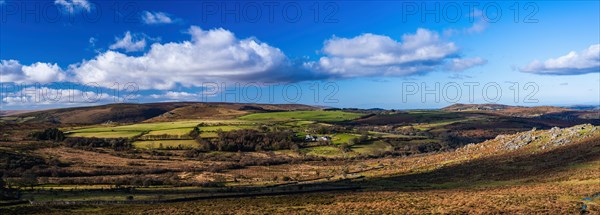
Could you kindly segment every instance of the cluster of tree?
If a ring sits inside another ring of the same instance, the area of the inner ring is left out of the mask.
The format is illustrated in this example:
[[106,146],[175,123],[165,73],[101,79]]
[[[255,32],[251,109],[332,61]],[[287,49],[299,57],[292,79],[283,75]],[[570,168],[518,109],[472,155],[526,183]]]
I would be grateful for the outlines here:
[[72,177],[68,178],[60,178],[56,179],[56,183],[61,184],[85,184],[89,185],[100,184],[109,184],[113,185],[118,188],[121,188],[125,186],[129,186],[144,187],[162,185],[174,185],[178,186],[185,185],[182,181],[176,177],[167,178],[171,174],[164,174],[167,176],[157,177],[153,177],[149,176],[139,175],[120,177],[111,177],[107,176],[103,177],[83,178]]
[[412,136],[426,136],[428,137],[432,135],[428,133],[429,132],[419,130],[419,129],[412,127],[414,126],[408,126],[410,127],[398,128],[397,127],[395,134],[398,134]]
[[76,148],[82,148],[86,149],[97,148],[110,148],[117,151],[122,150],[127,150],[133,148],[132,144],[130,140],[125,138],[89,138],[75,137],[71,137],[64,140],[65,146]]
[[13,170],[17,172],[21,172],[27,169],[32,168],[36,166],[42,166],[46,164],[45,160],[43,158],[32,155],[25,153],[14,152],[0,151],[0,170],[6,170],[4,171]]
[[486,138],[485,136],[473,135],[466,134],[462,135],[461,134],[460,132],[455,132],[449,131],[451,132],[447,132],[439,134],[438,137],[444,144],[444,149],[455,149],[461,147],[470,143],[478,143],[492,138]]
[[199,128],[198,127],[194,127],[194,129],[193,130],[189,132],[188,136],[194,139],[198,138],[201,132]]
[[352,145],[366,143],[369,139],[369,137],[367,133],[363,133],[358,137],[354,137],[349,140],[349,144]]
[[237,130],[225,132],[220,130],[218,133],[218,137],[214,139],[199,139],[200,149],[204,151],[228,151],[232,152],[241,151],[261,151],[270,150],[293,149],[297,149],[301,140],[296,137],[293,131],[281,131],[261,132],[251,129],[243,129],[241,130]]
[[348,126],[330,125],[331,126],[321,125],[314,125],[316,126],[311,126],[306,130],[310,133],[319,134],[332,134],[341,133],[352,132],[352,127]]
[[159,144],[159,149],[174,150],[179,150],[190,149],[194,147],[192,146],[188,146],[180,144],[179,144],[175,146],[171,146],[171,145],[164,147],[162,143]]
[[175,140],[186,139],[190,139],[190,138],[194,139],[198,136],[191,137],[188,135],[179,135],[165,134],[161,134],[159,135],[145,135],[138,138],[136,139],[139,140]]
[[444,149],[443,142],[442,144],[437,142],[427,142],[416,144],[408,144],[404,141],[396,141],[388,140],[388,144],[389,143],[396,146],[396,151],[401,154],[406,155],[417,154],[435,152],[441,151]]
[[58,142],[63,141],[65,138],[65,136],[63,132],[56,128],[48,128],[43,131],[40,131],[31,133],[31,138],[38,140],[50,140]]
[[0,200],[12,200],[19,199],[21,196],[20,191],[17,189],[12,189],[8,187],[8,185],[5,180],[4,173],[0,171]]
[[137,136],[131,139],[140,140],[173,140],[190,139],[194,139],[198,138],[201,132],[199,128],[195,126],[193,130],[192,130],[187,134],[182,135],[168,134],[150,135],[146,134],[149,132],[146,132],[141,135]]

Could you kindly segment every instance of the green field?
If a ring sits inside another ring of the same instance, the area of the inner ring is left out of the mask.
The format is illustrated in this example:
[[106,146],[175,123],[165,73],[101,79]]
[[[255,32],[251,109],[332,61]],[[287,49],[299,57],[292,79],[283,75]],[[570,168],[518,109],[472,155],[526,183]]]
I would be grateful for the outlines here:
[[331,135],[332,141],[335,144],[349,143],[352,138],[358,137],[360,136],[353,134],[341,133],[339,134]]
[[192,128],[179,128],[175,129],[171,129],[161,130],[151,131],[147,134],[145,135],[165,135],[163,134],[172,135],[186,135],[190,133],[191,130],[192,132]]
[[[229,122],[224,120],[216,121],[201,121],[195,120],[193,121],[161,122],[157,123],[141,123],[129,125],[117,126],[101,126],[85,128],[67,131],[67,135],[74,137],[87,137],[110,138],[130,138],[140,134],[143,132],[149,132],[145,135],[161,135],[165,134],[170,135],[187,135],[193,128],[202,123],[207,124],[224,124]],[[209,130],[213,128],[217,129],[218,128],[225,130],[229,127],[237,127],[235,126],[207,126]],[[230,123],[240,124],[241,121],[233,121]]]
[[318,156],[331,157],[341,157],[345,154],[338,148],[333,146],[316,146],[318,147],[313,147],[301,149],[301,151],[307,154],[308,155]]
[[151,141],[137,141],[132,144],[137,148],[146,149],[158,149],[162,147],[163,148],[171,147],[176,148],[180,146],[184,148],[193,148],[198,146],[198,143],[194,140],[155,140]]
[[356,145],[352,146],[352,150],[358,153],[365,155],[374,155],[385,152],[394,150],[394,147],[387,143],[381,141],[372,142],[372,143]]
[[253,128],[252,126],[240,125],[223,125],[219,126],[206,126],[200,127],[200,130],[203,132],[215,132],[219,130],[226,131],[230,131],[242,129],[248,129]]
[[104,132],[79,132],[69,133],[69,136],[74,137],[85,137],[89,138],[93,137],[100,138],[130,138],[138,135],[142,133],[142,131],[106,131]]
[[218,133],[216,132],[201,132],[200,135],[201,138],[214,138],[218,137]]
[[286,112],[260,113],[252,114],[240,117],[239,119],[257,121],[283,121],[296,120],[309,121],[332,122],[336,122],[352,120],[363,116],[363,114],[356,113],[352,113],[340,111],[290,111]]
[[182,128],[193,128],[204,121],[178,121],[176,122],[170,122],[148,123],[141,123],[129,125],[117,126],[112,127],[108,126],[104,126],[87,128],[69,131],[75,133],[81,133],[96,132],[119,131],[152,131],[173,129]]

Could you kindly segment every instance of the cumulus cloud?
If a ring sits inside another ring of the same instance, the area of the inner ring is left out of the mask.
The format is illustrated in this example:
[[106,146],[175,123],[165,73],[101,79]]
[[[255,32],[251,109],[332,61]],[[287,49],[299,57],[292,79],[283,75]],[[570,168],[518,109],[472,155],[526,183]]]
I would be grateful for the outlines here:
[[[46,83],[60,81],[65,81],[83,84],[94,83],[107,88],[115,87],[115,82],[121,84],[134,83],[142,90],[170,90],[180,87],[202,87],[204,83],[225,82],[242,82],[285,83],[316,79],[388,76],[404,76],[438,70],[461,71],[487,62],[480,58],[460,58],[459,49],[454,43],[442,41],[437,33],[424,29],[418,29],[416,33],[403,35],[401,40],[397,41],[387,36],[372,34],[365,34],[352,38],[342,38],[334,37],[326,41],[322,49],[323,57],[316,61],[309,61],[305,59],[291,60],[279,49],[252,37],[243,39],[238,38],[231,32],[222,28],[207,30],[192,25],[187,32],[191,39],[178,42],[154,43],[144,52],[139,55],[130,55],[113,49],[122,49],[126,52],[139,51],[146,46],[145,39],[136,39],[135,35],[128,32],[107,50],[92,58],[70,65],[65,72],[58,65],[38,62],[27,66],[13,60],[4,60],[0,66],[3,73],[2,82],[39,82]],[[171,92],[164,95],[154,95],[176,99],[194,95],[187,95],[182,92]]]
[[3,82],[16,82],[22,80],[24,75],[22,71],[22,66],[18,61],[14,60],[3,60],[1,61],[0,62],[0,74],[2,74],[2,76],[0,76],[0,81]]
[[86,83],[94,82],[102,85],[117,82],[121,83],[132,82],[137,83],[141,89],[150,89],[169,90],[179,85],[187,87],[194,86],[200,86],[205,81],[287,81],[305,78],[305,71],[297,68],[284,54],[281,50],[253,38],[239,39],[230,31],[223,29],[204,30],[193,25],[188,31],[191,36],[191,40],[179,42],[172,42],[163,44],[157,43],[152,44],[149,50],[141,56],[131,56],[118,52],[110,50],[103,53],[90,60],[86,60],[77,65],[71,65],[71,70],[75,75],[75,81]]
[[469,15],[473,18],[476,19],[471,27],[462,30],[469,34],[478,33],[482,32],[488,27],[488,23],[483,17],[483,13],[481,10],[477,9],[476,9]]
[[0,72],[2,76],[1,82],[14,82],[37,83],[48,83],[53,82],[64,81],[66,78],[65,72],[56,64],[45,63],[39,62],[29,65],[21,65],[18,61],[14,60],[2,60],[0,63]]
[[[437,33],[424,29],[418,29],[415,34],[406,34],[402,36],[402,41],[397,41],[387,36],[371,34],[363,34],[353,38],[342,38],[334,37],[326,41],[322,50],[325,56],[320,58],[318,62],[311,62],[306,64],[307,67],[329,74],[335,77],[387,76],[403,76],[437,70],[449,59],[458,58],[458,48],[454,43],[442,41]],[[466,69],[471,66],[480,65],[484,63],[481,58],[478,62],[471,62],[467,60],[458,59],[456,69]]]
[[483,18],[483,13],[480,9],[475,9],[470,13],[468,15],[472,24],[471,26],[460,29],[452,28],[445,29],[443,33],[446,36],[452,36],[461,34],[473,34],[480,33],[484,31],[488,28],[489,24],[487,20]]
[[169,24],[175,22],[175,20],[167,14],[163,12],[156,12],[144,11],[141,16],[143,23],[148,24]]
[[115,98],[106,93],[90,91],[84,91],[77,89],[60,89],[45,87],[28,87],[12,93],[3,93],[1,96],[2,103],[7,106],[49,106],[56,105],[60,106],[67,105],[75,105],[113,102]]
[[163,94],[151,94],[150,96],[151,98],[160,99],[180,100],[188,100],[197,99],[202,95],[200,94],[185,92],[169,91]]
[[128,30],[123,37],[124,38],[115,38],[115,43],[111,45],[110,46],[109,48],[114,50],[115,49],[122,49],[126,51],[126,52],[130,52],[143,51],[146,46],[146,39],[142,37],[143,38],[134,38]]
[[59,6],[66,10],[67,12],[72,13],[73,13],[80,10],[84,10],[88,12],[92,11],[91,10],[91,6],[90,3],[86,0],[54,0],[54,4]]
[[463,59],[457,58],[453,59],[446,64],[446,68],[449,70],[454,71],[463,71],[470,68],[477,66],[486,64],[487,62],[488,61],[479,57],[475,57],[473,58],[467,58]]
[[557,58],[547,60],[543,62],[535,60],[526,66],[518,69],[522,72],[549,75],[575,75],[600,72],[600,44],[595,44],[579,52],[572,51],[565,55]]

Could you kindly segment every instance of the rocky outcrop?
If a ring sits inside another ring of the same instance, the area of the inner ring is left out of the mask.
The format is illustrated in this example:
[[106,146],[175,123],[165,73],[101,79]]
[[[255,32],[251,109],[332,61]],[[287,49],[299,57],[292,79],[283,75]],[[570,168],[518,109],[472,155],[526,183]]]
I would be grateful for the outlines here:
[[506,135],[500,135],[494,140],[502,142],[502,149],[509,150],[515,150],[531,144],[535,144],[543,149],[564,145],[573,142],[592,136],[598,131],[598,127],[590,124],[583,124],[561,129],[562,128],[555,127],[551,129],[537,132],[535,128],[530,131],[508,136]]

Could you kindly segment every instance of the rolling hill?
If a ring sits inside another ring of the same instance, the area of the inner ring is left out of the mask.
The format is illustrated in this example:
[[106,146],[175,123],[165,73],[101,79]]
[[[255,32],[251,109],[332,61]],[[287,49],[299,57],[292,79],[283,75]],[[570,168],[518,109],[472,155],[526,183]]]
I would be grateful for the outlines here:
[[127,104],[114,104],[86,107],[67,108],[37,111],[19,114],[15,114],[2,120],[36,123],[77,124],[99,124],[108,122],[133,123],[146,121],[153,122],[170,121],[190,119],[228,119],[251,113],[297,110],[315,110],[319,108],[306,105],[294,104],[254,104],[232,103],[211,103],[189,102],[173,102],[169,103]]
[[559,117],[563,119],[575,118],[586,119],[600,119],[597,110],[587,109],[583,110],[552,106],[535,106],[531,107],[519,106],[513,106],[497,104],[455,104],[442,108],[442,110],[452,112],[474,112],[491,113],[506,116],[528,118],[552,118]]

